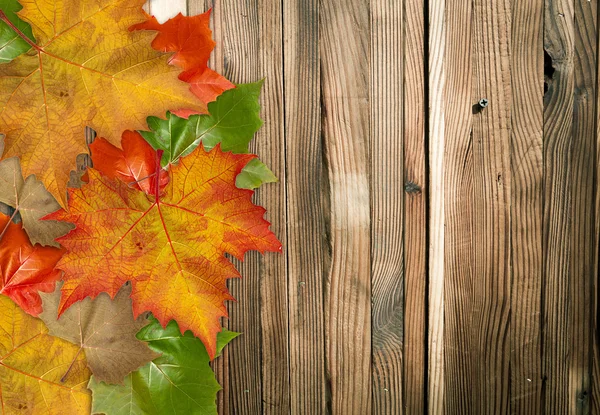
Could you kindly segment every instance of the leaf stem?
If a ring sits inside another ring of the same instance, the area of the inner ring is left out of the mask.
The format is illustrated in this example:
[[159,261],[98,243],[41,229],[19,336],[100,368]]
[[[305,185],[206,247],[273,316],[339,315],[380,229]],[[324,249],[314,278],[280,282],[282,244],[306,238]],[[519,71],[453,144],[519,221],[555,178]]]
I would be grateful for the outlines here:
[[164,150],[157,150],[156,166],[156,169],[155,174],[156,174],[155,181],[155,198],[157,204],[159,202],[160,190],[160,181],[161,161]]
[[0,241],[1,241],[8,229],[10,224],[13,220],[18,212],[18,209],[15,209],[5,226],[2,232],[1,234],[0,232]]
[[153,177],[156,173],[153,173],[149,175],[134,181],[130,182],[127,183],[128,187],[133,187],[134,185],[139,183],[142,182],[142,181]]
[[42,49],[30,39],[10,21],[4,11],[0,10],[0,20],[4,21],[15,33],[30,45],[38,51],[41,51]]
[[77,359],[77,358],[81,351],[83,347],[80,347],[78,351],[74,357],[69,367],[66,372],[60,380],[61,384],[65,382],[68,375]]

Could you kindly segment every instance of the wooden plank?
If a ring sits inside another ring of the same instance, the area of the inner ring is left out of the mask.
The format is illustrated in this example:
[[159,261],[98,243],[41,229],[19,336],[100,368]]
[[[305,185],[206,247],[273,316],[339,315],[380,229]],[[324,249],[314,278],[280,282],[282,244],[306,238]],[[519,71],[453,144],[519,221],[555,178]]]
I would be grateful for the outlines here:
[[[447,6],[446,71],[446,157],[445,212],[446,216],[444,290],[445,324],[445,410],[449,413],[507,413],[509,409],[509,363],[510,257],[510,175],[509,152],[510,128],[510,12],[508,1],[498,0],[490,2],[477,0],[471,4],[450,2]],[[482,98],[489,99],[489,106],[483,110],[475,105]]]
[[[228,404],[230,413],[241,414],[274,413],[289,413],[288,329],[286,254],[268,254],[264,257],[255,253],[247,256],[245,262],[237,267],[245,278],[231,283],[231,291],[239,302],[230,305],[229,329],[244,332],[240,339],[228,346],[229,375]],[[282,79],[282,17],[281,3],[270,0],[257,0],[249,2],[214,2],[213,27],[218,28],[214,37],[222,46],[214,61],[217,68],[221,67],[225,76],[235,83],[252,82],[265,78],[261,101],[262,110],[261,115],[265,122],[251,146],[251,151],[257,153],[280,179],[280,183],[261,187],[255,195],[255,202],[267,208],[267,218],[272,224],[271,228],[282,241],[286,250],[286,209]],[[201,4],[204,8],[205,4],[189,0],[189,9],[195,12]]]
[[295,414],[326,414],[328,409],[328,388],[325,371],[324,296],[323,284],[331,257],[327,236],[328,231],[324,216],[328,186],[327,180],[323,180],[326,173],[321,135],[320,82],[319,59],[319,0],[283,1],[284,40],[286,151],[287,170],[288,224],[289,327],[291,412]]
[[547,55],[549,86],[545,101],[545,147],[544,158],[546,175],[544,228],[545,254],[547,259],[546,280],[544,341],[544,377],[546,381],[543,397],[546,412],[563,413],[586,413],[590,410],[591,378],[594,348],[597,354],[597,339],[593,338],[595,310],[595,291],[597,284],[597,211],[595,206],[597,195],[597,101],[597,1],[576,1],[572,4],[565,2],[546,2],[545,25],[545,47]]
[[[568,315],[569,311],[568,290],[571,227],[569,219],[570,201],[571,195],[568,191],[571,166],[571,136],[573,117],[573,69],[572,64],[573,48],[573,8],[567,1],[545,2],[544,45],[552,70],[552,77],[545,95],[544,122],[544,167],[545,171],[544,208],[544,240],[545,278],[543,344],[543,367],[544,371],[542,397],[545,412],[553,412],[558,410],[563,402],[569,402],[567,357],[569,348],[568,329]],[[565,409],[559,413],[568,413]]]
[[541,399],[542,386],[541,341],[541,300],[543,292],[543,269],[544,265],[542,231],[543,203],[543,98],[544,76],[543,35],[543,0],[512,3],[512,52],[511,56],[512,88],[513,92],[511,110],[512,127],[510,151],[512,176],[511,197],[511,254],[512,260],[511,341],[511,413],[528,414],[542,414]]
[[511,73],[510,63],[511,43],[511,16],[509,0],[479,0],[474,2],[473,15],[473,31],[474,75],[472,102],[477,102],[482,98],[489,99],[489,106],[473,116],[473,206],[474,210],[473,225],[473,304],[470,332],[475,360],[475,373],[472,382],[478,385],[475,393],[468,387],[473,400],[470,408],[476,413],[501,414],[509,412],[510,350],[509,330],[511,281],[510,270],[510,210],[511,180],[510,157]]
[[[423,197],[418,189],[424,185],[419,173],[418,146],[423,137],[419,132],[418,119],[413,120],[415,113],[407,114],[407,120],[415,137],[411,140],[407,134],[403,134],[404,114],[403,79],[410,76],[403,73],[404,61],[403,44],[404,24],[402,3],[394,0],[371,0],[371,118],[370,127],[371,212],[372,352],[372,378],[373,414],[403,414],[403,372],[404,286],[403,211],[405,174],[413,181],[413,193],[407,197],[407,203],[413,207],[412,216],[416,216],[420,213],[415,211]],[[414,313],[410,313],[410,327],[414,333],[405,334],[417,343],[423,339],[412,339],[413,335],[417,336],[419,306],[413,303]],[[418,276],[417,264],[411,261],[413,276],[409,291],[407,282],[407,302],[409,295],[420,295],[414,281]],[[410,163],[405,173],[403,159],[404,139],[413,148]],[[407,94],[418,111],[419,101],[415,90],[411,88]],[[417,89],[423,72],[420,66],[421,74],[412,72],[410,82],[414,82]],[[414,345],[407,353],[417,360]],[[413,254],[419,255],[419,247],[413,245]],[[412,217],[410,221],[420,221],[420,217]],[[410,229],[418,229],[420,224],[416,223]],[[419,53],[411,50],[413,59]]]
[[544,413],[576,413],[576,395],[570,384],[570,362],[572,325],[571,316],[573,307],[570,287],[571,281],[572,240],[573,230],[571,218],[572,192],[572,152],[574,124],[574,96],[575,78],[574,73],[575,37],[573,1],[550,1],[545,1],[544,42],[547,62],[548,90],[545,95],[544,122],[544,223],[545,293],[544,297],[543,358],[544,382],[542,392]]
[[445,102],[446,66],[445,53],[446,43],[445,0],[429,0],[428,5],[428,42],[429,53],[428,60],[428,84],[429,90],[428,109],[429,183],[429,243],[428,247],[429,259],[428,321],[427,334],[428,339],[427,374],[426,386],[427,390],[427,410],[433,414],[444,414],[444,391],[445,387],[444,362],[444,281],[445,257],[444,253],[445,241],[445,176],[444,172],[445,136]]
[[438,173],[443,176],[444,222],[443,307],[444,317],[443,328],[444,354],[443,371],[444,381],[443,402],[444,412],[451,414],[470,414],[472,409],[472,394],[477,397],[480,379],[474,378],[477,361],[476,350],[472,346],[472,317],[474,309],[473,264],[473,223],[475,215],[473,203],[473,182],[472,91],[472,3],[459,0],[447,0],[445,7],[445,45],[444,66],[445,78],[444,101],[445,128],[443,171]]
[[[425,9],[424,0],[405,1],[404,10],[405,15],[404,42],[404,133],[404,250],[405,264],[404,345],[404,404],[407,414],[425,413],[426,403],[425,373],[426,367],[425,347],[426,343],[426,288],[427,274],[426,270],[427,246],[427,195],[429,191],[426,176],[425,119],[427,112],[424,100],[425,96],[424,13]],[[397,202],[389,200],[390,207]],[[400,27],[399,23],[392,23],[394,27]],[[397,1],[396,9],[400,9],[400,5]],[[394,10],[390,10],[388,14],[394,14]]]
[[572,331],[570,337],[570,362],[568,387],[570,392],[571,409],[579,413],[589,413],[590,406],[591,384],[592,341],[594,329],[592,317],[595,282],[597,278],[595,271],[598,246],[595,229],[596,223],[596,213],[595,209],[597,172],[596,155],[596,128],[597,122],[596,103],[597,85],[596,81],[597,37],[597,1],[579,0],[574,2],[574,29],[575,37],[572,148],[572,168],[569,186],[566,190],[571,192],[572,250],[570,269],[572,277],[570,298],[572,302]]
[[369,2],[365,0],[325,0],[320,3],[320,42],[323,118],[323,135],[330,186],[330,207],[329,216],[332,257],[327,283],[325,308],[327,368],[331,381],[331,412],[335,414],[367,414],[371,412],[371,286],[369,196],[369,162],[368,155],[369,133]]
[[[594,277],[594,287],[593,291],[594,295],[591,324],[594,329],[593,347],[591,382],[592,388],[590,400],[590,413],[595,414],[600,413],[600,314],[600,290],[599,271],[600,261],[598,249],[594,260],[595,268],[592,274]],[[598,167],[596,167],[596,188],[595,223],[596,244],[600,243],[600,180],[598,180]],[[596,166],[600,166],[600,122],[596,122]],[[600,88],[600,79],[597,78],[600,73],[600,56],[597,55],[596,62],[597,71],[596,88]],[[596,93],[596,117],[600,116],[600,93]],[[597,53],[600,53],[600,36],[598,36],[598,42],[596,46]]]

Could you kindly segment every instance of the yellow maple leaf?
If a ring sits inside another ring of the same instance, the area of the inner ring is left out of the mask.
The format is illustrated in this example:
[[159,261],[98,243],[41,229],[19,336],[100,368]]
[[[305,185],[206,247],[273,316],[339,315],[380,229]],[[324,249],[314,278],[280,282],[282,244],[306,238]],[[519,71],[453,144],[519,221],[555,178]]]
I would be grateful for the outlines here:
[[0,339],[0,389],[3,414],[21,413],[50,414],[89,414],[91,409],[91,396],[86,387],[91,374],[87,368],[85,357],[78,346],[48,334],[48,330],[42,321],[25,313],[8,297],[0,296],[0,328],[2,332]]
[[191,93],[188,85],[178,79],[179,69],[167,63],[171,55],[156,51],[150,45],[156,33],[149,31],[128,31],[130,26],[145,21],[147,17],[141,7],[146,0],[21,0],[23,7],[18,16],[31,24],[36,43],[29,41],[33,49],[9,63],[0,65],[0,131],[6,135],[4,157],[20,156],[24,175],[35,174],[64,207],[66,200],[66,185],[78,154],[87,152],[84,136],[85,125],[95,129],[101,136],[118,145],[122,130],[146,129],[146,117],[150,115],[164,116],[167,110],[190,109],[206,113],[206,106]]

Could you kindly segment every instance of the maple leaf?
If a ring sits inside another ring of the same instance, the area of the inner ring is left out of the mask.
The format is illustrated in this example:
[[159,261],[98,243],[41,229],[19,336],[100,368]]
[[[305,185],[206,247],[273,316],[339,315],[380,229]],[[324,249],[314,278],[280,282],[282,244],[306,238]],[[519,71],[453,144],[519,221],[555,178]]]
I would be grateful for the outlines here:
[[[201,341],[188,331],[183,336],[175,321],[171,321],[164,330],[155,318],[151,323],[140,331],[138,338],[147,342],[151,348],[162,355],[144,367],[126,377],[123,386],[109,385],[97,380],[95,375],[91,378],[88,387],[93,391],[92,412],[114,415],[129,415],[133,414],[162,415],[216,414],[216,394],[221,389],[209,364],[209,356]],[[217,352],[219,353],[226,344],[239,334],[224,330],[217,335]]]
[[215,45],[209,25],[211,9],[205,13],[194,16],[183,16],[181,13],[161,25],[154,17],[149,17],[146,22],[132,26],[130,30],[154,30],[159,32],[151,44],[155,49],[166,52],[175,52],[169,62],[185,70],[178,77],[183,81],[191,84],[191,91],[205,103],[213,102],[224,91],[236,87],[223,76],[208,68],[207,64]]
[[163,114],[169,109],[189,109],[205,113],[206,107],[191,92],[188,85],[178,79],[179,69],[168,64],[169,55],[154,50],[150,44],[155,33],[142,31],[130,32],[128,27],[146,20],[146,15],[141,8],[146,0],[63,0],[52,2],[44,0],[28,0],[17,15],[31,25],[37,44],[19,31],[0,10],[0,18],[32,46],[31,51],[16,58],[11,62],[0,66],[0,130],[5,133],[5,157],[20,156],[23,170],[26,175],[35,174],[62,205],[66,204],[65,191],[70,172],[78,154],[88,152],[83,136],[84,127],[88,126],[114,144],[118,144],[118,138],[125,129],[143,129],[145,116],[152,114]]
[[61,208],[54,198],[34,176],[30,175],[24,181],[18,158],[12,157],[0,162],[0,201],[14,208],[21,218],[23,226],[33,244],[49,245],[59,247],[55,240],[58,237],[66,234],[73,228],[72,224],[55,221],[43,221],[39,219]]
[[232,263],[224,256],[226,252],[241,260],[247,250],[268,251],[281,251],[281,244],[269,229],[269,224],[263,217],[265,209],[251,203],[253,191],[235,188],[235,177],[255,155],[223,153],[218,145],[209,152],[199,148],[170,168],[171,178],[163,196],[150,196],[119,181],[106,178],[94,169],[89,169],[89,183],[80,189],[69,189],[69,211],[57,211],[47,218],[75,223],[76,229],[58,240],[68,249],[57,267],[65,272],[59,314],[76,302],[104,291],[114,297],[117,289],[127,281],[131,281],[134,316],[149,310],[164,325],[173,318],[178,322],[182,331],[189,329],[202,340],[211,356],[216,353],[215,338],[220,328],[219,319],[227,314],[223,301],[233,299],[227,290],[226,279],[240,276]]
[[103,138],[97,138],[90,146],[94,168],[110,178],[117,178],[133,187],[141,190],[148,194],[156,194],[155,186],[157,182],[154,177],[158,169],[159,179],[159,189],[161,193],[169,180],[168,172],[157,166],[157,154],[138,132],[124,131],[121,142],[123,149],[116,147]]
[[57,319],[57,314],[60,297],[60,283],[57,288],[52,294],[41,294],[44,310],[39,317],[45,322],[50,334],[59,337],[77,345],[85,352],[87,363],[96,378],[107,383],[122,383],[125,376],[158,356],[147,347],[146,343],[136,339],[136,333],[149,322],[143,314],[134,320],[133,316],[130,296],[132,288],[128,285],[122,287],[113,300],[104,292],[93,300],[89,298],[77,303],[63,313],[61,317]]
[[0,293],[11,298],[15,302],[27,313],[36,316],[42,311],[42,303],[38,291],[51,292],[54,288],[55,282],[60,278],[61,272],[53,269],[65,250],[51,247],[33,246],[20,225],[13,223],[9,217],[0,212],[0,230],[4,230],[0,236],[0,274],[2,278]]
[[[259,98],[263,82],[259,82],[239,85],[235,89],[224,92],[216,101],[208,104],[209,114],[193,115],[186,119],[167,112],[166,120],[156,117],[148,117],[147,122],[152,131],[139,131],[155,150],[163,150],[163,156],[161,162],[163,166],[176,163],[179,158],[190,153],[201,143],[209,150],[219,143],[223,151],[231,151],[235,153],[248,153],[250,142],[263,123],[259,115],[260,111]],[[253,159],[243,170],[236,180],[236,185],[240,188],[253,189],[265,183],[278,181],[275,175],[259,160]]]
[[[18,56],[28,51],[31,47],[29,43],[23,39],[4,21],[0,21],[0,63],[4,63],[9,62]],[[32,33],[30,25],[24,22],[15,14],[23,8],[17,0],[0,0],[0,10],[4,11],[9,21],[29,39],[33,41],[35,40]]]
[[35,413],[90,414],[91,396],[86,387],[89,381],[90,374],[86,366],[85,356],[79,352],[79,348],[62,339],[49,335],[42,321],[26,314],[7,297],[0,296],[0,328],[3,333],[0,339],[0,382],[2,413]]

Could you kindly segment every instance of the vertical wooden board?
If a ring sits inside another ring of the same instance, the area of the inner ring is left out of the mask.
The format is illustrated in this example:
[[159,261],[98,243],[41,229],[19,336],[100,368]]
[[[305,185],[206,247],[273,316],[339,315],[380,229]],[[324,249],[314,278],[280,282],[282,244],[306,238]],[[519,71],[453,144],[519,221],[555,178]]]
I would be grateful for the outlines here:
[[429,203],[429,243],[427,247],[429,258],[428,265],[429,273],[427,339],[427,411],[432,414],[444,414],[444,408],[444,291],[444,277],[445,197],[444,155],[445,151],[445,99],[444,94],[446,79],[445,47],[446,43],[445,0],[428,0],[428,86],[429,92],[428,107],[429,189],[428,193]]
[[[289,412],[288,335],[288,321],[286,259],[285,254],[247,255],[244,263],[237,264],[243,276],[242,280],[232,281],[231,290],[238,302],[230,304],[229,329],[244,333],[227,348],[228,371],[227,403],[222,403],[230,413],[241,414],[273,413],[284,414]],[[214,55],[213,65],[234,83],[253,82],[263,78],[265,82],[261,96],[261,116],[265,122],[251,145],[251,152],[258,154],[280,179],[279,183],[262,186],[255,194],[254,202],[267,208],[266,218],[272,223],[271,228],[283,243],[286,251],[286,210],[282,81],[282,18],[281,3],[271,0],[257,0],[248,2],[237,1],[225,2],[216,1],[213,6],[213,24],[215,39],[221,46]],[[189,0],[188,8],[195,13],[205,11],[206,2],[199,3]]]
[[512,127],[510,151],[512,176],[511,195],[511,243],[512,275],[511,324],[511,383],[510,387],[511,413],[528,414],[542,413],[541,401],[542,381],[541,348],[541,304],[544,260],[542,234],[543,202],[543,99],[544,77],[543,34],[543,0],[512,3],[512,47],[511,62],[512,86],[511,123]]
[[543,347],[543,372],[542,399],[544,413],[573,413],[574,396],[569,387],[569,363],[571,325],[570,318],[572,307],[569,292],[572,230],[570,217],[571,203],[571,166],[572,150],[574,71],[573,65],[574,49],[574,17],[573,2],[565,0],[546,0],[544,18],[544,46],[546,54],[547,91],[544,98],[544,204],[543,234],[545,271],[543,306],[544,320],[542,343]]
[[[373,414],[403,414],[403,351],[404,299],[403,204],[404,200],[403,143],[403,68],[404,64],[403,41],[404,23],[402,2],[391,0],[371,0],[371,51],[370,110],[371,229],[372,309],[372,378]],[[423,138],[414,122],[410,125],[416,142]],[[416,171],[414,188],[424,184]],[[414,289],[414,281],[406,295],[420,295]],[[414,78],[410,82],[419,83],[419,73],[411,73]],[[419,312],[418,305],[410,315],[414,319]],[[414,190],[414,199],[422,199],[421,193]],[[409,353],[416,361],[420,357]],[[408,116],[412,123],[414,113]],[[419,221],[418,216],[409,220]],[[410,168],[419,168],[413,163]],[[418,248],[413,254],[419,255]],[[412,275],[415,280],[420,276]],[[411,99],[415,91],[411,90]],[[415,352],[414,346],[409,352]],[[418,101],[411,104],[418,106]]]
[[474,247],[473,239],[475,214],[473,203],[473,175],[472,96],[472,3],[459,0],[447,0],[445,7],[445,52],[443,66],[445,75],[444,102],[445,110],[443,171],[437,173],[443,176],[444,230],[443,311],[444,315],[443,328],[444,353],[443,372],[443,406],[446,414],[466,414],[475,413],[472,402],[474,396],[480,396],[480,379],[475,378],[478,355],[473,343],[472,334],[477,328],[473,327],[475,275],[473,271]]
[[330,231],[332,258],[327,282],[325,310],[327,371],[331,381],[331,412],[335,414],[367,414],[371,412],[371,292],[369,182],[369,160],[368,156],[369,132],[369,70],[370,66],[369,35],[369,2],[365,0],[322,0],[320,6],[320,42],[323,118],[323,133],[330,186]]
[[[591,382],[590,413],[595,414],[600,413],[600,283],[599,279],[600,265],[600,249],[597,249],[594,262],[596,266],[592,274],[594,287],[593,292],[594,297],[592,315],[593,332],[594,336],[592,342],[592,363]],[[600,122],[596,121],[596,128],[596,193],[595,216],[595,242],[600,245],[600,180],[598,180],[598,166],[600,166]],[[596,88],[600,88],[600,80],[598,76],[600,73],[600,34],[597,38],[598,43],[596,45],[597,54],[596,65],[597,71]],[[600,91],[597,89],[596,98],[596,117],[600,117]]]
[[596,224],[596,210],[595,212],[597,171],[596,158],[596,102],[597,86],[596,82],[597,36],[597,0],[579,0],[574,2],[574,29],[575,37],[572,148],[572,166],[569,186],[566,190],[571,192],[572,252],[570,265],[571,281],[570,299],[573,305],[572,314],[572,329],[570,337],[570,350],[569,385],[571,409],[578,413],[589,413],[590,408],[593,325],[592,315],[593,307],[593,292],[597,278],[596,272],[597,244],[595,228]]
[[424,100],[425,96],[424,15],[425,9],[424,0],[405,1],[404,8],[404,93],[403,111],[404,115],[404,237],[405,288],[404,321],[404,403],[407,414],[425,413],[426,404],[425,383],[426,358],[425,354],[426,336],[426,288],[427,274],[426,270],[427,244],[427,195],[429,191],[427,184],[425,142],[425,120],[427,112]]
[[474,193],[473,242],[473,315],[470,333],[475,355],[475,375],[472,381],[480,384],[479,393],[475,394],[472,408],[476,413],[501,414],[509,412],[509,392],[510,340],[509,335],[511,278],[510,273],[510,206],[511,182],[510,157],[511,75],[510,61],[511,47],[511,13],[509,0],[479,0],[474,2],[473,17],[473,64],[474,73],[472,98],[474,103],[485,97],[490,105],[473,116],[473,189]]
[[559,413],[586,413],[590,412],[591,378],[594,340],[593,336],[594,291],[597,280],[596,190],[597,176],[597,107],[597,2],[577,0],[573,3],[547,2],[545,17],[545,43],[549,82],[549,88],[545,98],[545,145],[544,158],[546,175],[544,228],[545,252],[547,258],[544,339],[544,370],[547,381],[543,396],[546,412]]
[[290,371],[291,412],[295,414],[326,414],[328,409],[328,388],[325,375],[325,354],[323,285],[330,262],[330,252],[327,238],[328,230],[324,215],[329,184],[323,178],[326,173],[321,137],[321,128],[319,52],[319,0],[283,1],[284,40],[286,152],[287,175],[288,247]]

